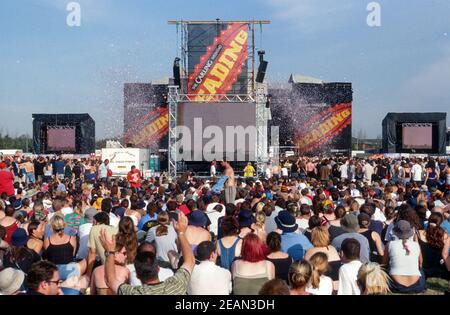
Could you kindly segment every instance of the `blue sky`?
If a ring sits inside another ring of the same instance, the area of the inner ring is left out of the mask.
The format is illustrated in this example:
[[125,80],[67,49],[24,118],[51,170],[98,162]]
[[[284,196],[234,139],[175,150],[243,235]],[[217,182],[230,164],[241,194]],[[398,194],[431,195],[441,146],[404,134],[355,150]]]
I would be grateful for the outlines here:
[[66,6],[69,0],[0,0],[0,101],[1,115],[0,130],[14,135],[31,134],[31,113],[89,112],[96,121],[97,138],[112,137],[121,134],[123,117],[123,82],[146,82],[171,75],[171,66],[176,53],[176,28],[167,24],[168,19],[268,19],[273,23],[263,28],[262,41],[257,35],[256,46],[266,49],[266,59],[270,61],[267,80],[278,84],[286,82],[292,72],[320,78],[328,82],[349,81],[354,85],[353,122],[354,133],[363,128],[369,138],[381,135],[381,121],[388,111],[449,111],[450,104],[450,0],[381,0],[381,27],[371,29],[366,23],[368,0],[190,0],[130,0],[79,0],[81,7],[81,27],[70,28],[66,24]]

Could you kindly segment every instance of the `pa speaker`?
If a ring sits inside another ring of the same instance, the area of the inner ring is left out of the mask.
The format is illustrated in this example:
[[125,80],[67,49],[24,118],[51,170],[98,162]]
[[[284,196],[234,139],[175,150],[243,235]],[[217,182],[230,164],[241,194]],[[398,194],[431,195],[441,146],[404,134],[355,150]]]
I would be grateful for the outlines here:
[[261,61],[258,70],[256,80],[256,82],[261,83],[265,82],[264,81],[265,76],[268,64],[268,62],[266,61]]
[[180,59],[178,58],[176,58],[174,62],[173,70],[174,84],[176,86],[181,87],[181,82],[180,67],[179,63]]

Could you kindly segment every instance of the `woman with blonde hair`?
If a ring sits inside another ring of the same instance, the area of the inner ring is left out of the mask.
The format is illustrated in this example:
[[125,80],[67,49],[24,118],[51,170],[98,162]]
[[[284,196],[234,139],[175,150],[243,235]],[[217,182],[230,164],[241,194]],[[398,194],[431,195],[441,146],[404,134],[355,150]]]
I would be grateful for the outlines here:
[[309,262],[305,260],[301,260],[303,261],[293,263],[290,268],[288,275],[288,280],[290,287],[290,294],[293,295],[313,295],[305,290],[309,286],[312,276],[313,272],[313,268]]
[[314,247],[309,249],[306,253],[304,259],[309,261],[313,255],[320,252],[326,254],[328,259],[329,268],[329,272],[327,272],[327,275],[337,282],[339,277],[339,269],[341,265],[341,259],[335,247],[330,244],[330,236],[327,227],[317,227],[312,230],[311,235],[311,241]]
[[329,267],[328,258],[326,254],[322,252],[318,252],[311,257],[309,261],[313,268],[313,273],[310,284],[307,288],[306,291],[312,294],[317,295],[332,295],[333,291],[333,282],[331,278],[325,275],[328,271]]
[[390,292],[389,287],[389,277],[385,271],[381,267],[378,263],[369,262],[361,266],[358,272],[357,278],[357,282],[360,289],[362,295],[384,295]]
[[265,226],[266,216],[264,212],[257,212],[255,216],[256,222],[251,225],[251,230],[252,228],[254,232],[253,233],[257,235],[263,242],[266,242],[267,234],[265,230]]
[[87,266],[86,259],[79,262],[74,262],[77,246],[77,242],[76,238],[64,233],[64,229],[66,226],[62,214],[56,213],[50,220],[50,225],[54,234],[44,240],[44,252],[43,257],[57,265],[59,273],[60,279],[69,283],[78,283],[78,290],[83,289],[89,285],[84,276]]
[[73,261],[73,259],[76,253],[77,242],[76,238],[71,236],[64,233],[64,231],[66,224],[62,215],[57,213],[52,217],[50,221],[50,225],[52,229],[54,234],[48,238],[44,239],[44,249],[45,251],[44,256],[48,260],[58,265],[63,265],[68,264]]

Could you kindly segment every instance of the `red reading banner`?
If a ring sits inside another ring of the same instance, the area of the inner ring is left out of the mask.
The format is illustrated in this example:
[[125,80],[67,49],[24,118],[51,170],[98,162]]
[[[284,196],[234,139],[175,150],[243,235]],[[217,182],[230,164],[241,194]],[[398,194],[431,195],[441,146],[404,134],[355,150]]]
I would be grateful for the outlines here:
[[208,47],[205,55],[200,58],[200,62],[189,77],[188,86],[188,94],[197,96],[193,100],[206,102],[220,99],[220,96],[216,97],[211,95],[226,94],[237,80],[239,74],[247,61],[248,53],[248,25],[240,23],[232,23],[214,40],[213,44]]
[[297,134],[295,142],[297,147],[301,153],[305,153],[314,150],[333,139],[342,132],[345,128],[351,124],[351,111],[352,103],[347,103],[345,104],[339,104],[332,106],[315,116],[311,118],[307,124],[301,128],[302,130]]
[[164,137],[168,132],[168,108],[157,108],[152,111],[141,120],[136,123],[136,129],[130,131],[124,136],[126,143],[132,143],[134,146],[139,147],[149,146],[153,143],[158,141]]

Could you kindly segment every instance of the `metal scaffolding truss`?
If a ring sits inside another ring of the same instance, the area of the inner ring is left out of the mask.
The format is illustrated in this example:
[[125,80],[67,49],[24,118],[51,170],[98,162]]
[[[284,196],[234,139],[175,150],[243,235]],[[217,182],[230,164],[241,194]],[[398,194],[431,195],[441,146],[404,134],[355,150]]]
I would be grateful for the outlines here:
[[256,121],[257,137],[256,146],[255,153],[256,151],[257,175],[261,177],[264,173],[266,164],[268,161],[268,121],[270,118],[270,109],[266,108],[267,98],[267,84],[256,83],[256,93],[255,97],[256,101]]
[[[172,20],[167,23],[177,26],[177,55],[180,59],[180,65],[182,84],[180,89],[176,86],[169,86],[169,93],[168,97],[169,105],[169,137],[168,164],[169,176],[175,178],[177,174],[177,108],[179,103],[195,102],[198,103],[206,102],[227,103],[252,103],[256,104],[256,117],[257,137],[255,145],[255,150],[258,176],[263,174],[265,165],[269,160],[268,153],[268,120],[271,119],[270,109],[266,108],[267,96],[267,84],[256,83],[256,74],[257,70],[255,65],[256,51],[262,48],[262,26],[270,23],[270,21],[262,20],[232,21],[223,21],[219,19],[212,21],[196,21]],[[198,95],[182,94],[187,92],[188,64],[189,49],[188,48],[188,26],[191,24],[228,24],[230,23],[243,23],[248,24],[249,28],[248,53],[248,71],[247,94]],[[261,40],[257,49],[255,42],[255,33],[259,25]]]
[[[267,84],[257,84],[256,95],[249,94],[245,95],[203,95],[208,102],[237,103],[255,103],[256,109],[256,118],[257,140],[255,144],[256,162],[258,176],[264,174],[266,164],[269,160],[268,151],[268,121],[271,117],[270,109],[266,107],[267,97]],[[175,178],[177,174],[177,108],[179,103],[188,102],[202,102],[197,100],[198,95],[179,94],[177,86],[169,86],[169,93],[168,97],[169,103],[169,137],[168,166],[169,176]]]
[[237,94],[233,95],[229,94],[204,94],[200,96],[195,94],[178,94],[178,102],[196,102],[200,103],[205,102],[228,103],[250,103],[255,102],[255,97],[250,94]]
[[168,96],[169,104],[169,111],[168,116],[169,120],[168,125],[169,123],[169,137],[168,141],[169,145],[168,152],[168,173],[171,178],[176,178],[177,172],[177,108],[179,100],[178,99],[178,86],[169,86],[169,92]]
[[[214,25],[234,23],[243,23],[248,24],[249,29],[248,52],[248,91],[254,91],[256,88],[255,84],[256,72],[257,72],[255,59],[258,57],[256,50],[263,47],[256,47],[256,37],[260,36],[261,37],[259,45],[262,45],[262,32],[263,25],[271,24],[271,21],[265,20],[223,20],[217,19],[215,20],[195,20],[191,21],[185,20],[169,20],[168,24],[176,26],[177,38],[177,55],[180,59],[180,68],[182,80],[186,80],[188,76],[188,70],[189,66],[188,61],[189,51],[188,47],[189,35],[188,26],[192,24],[203,24]],[[187,85],[182,85],[181,91],[187,92]],[[259,34],[257,34],[257,30],[259,27]]]

